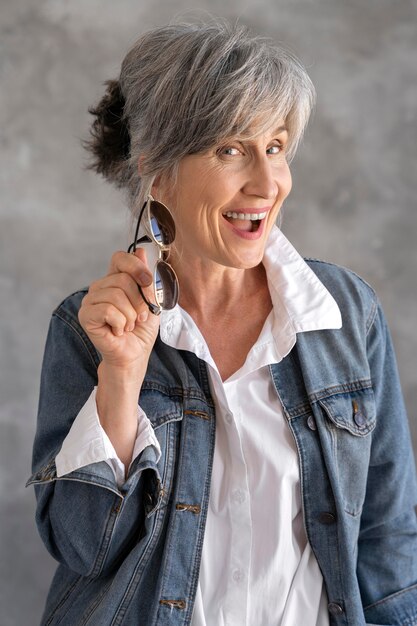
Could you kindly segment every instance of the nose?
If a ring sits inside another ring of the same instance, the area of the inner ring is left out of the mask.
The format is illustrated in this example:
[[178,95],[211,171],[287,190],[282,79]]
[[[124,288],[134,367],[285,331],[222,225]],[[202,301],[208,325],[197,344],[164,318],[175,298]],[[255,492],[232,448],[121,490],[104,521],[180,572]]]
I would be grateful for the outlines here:
[[257,196],[269,200],[274,200],[278,194],[279,188],[278,179],[276,169],[272,165],[267,155],[266,155],[255,158],[248,168],[246,181],[243,187],[243,190],[246,195]]

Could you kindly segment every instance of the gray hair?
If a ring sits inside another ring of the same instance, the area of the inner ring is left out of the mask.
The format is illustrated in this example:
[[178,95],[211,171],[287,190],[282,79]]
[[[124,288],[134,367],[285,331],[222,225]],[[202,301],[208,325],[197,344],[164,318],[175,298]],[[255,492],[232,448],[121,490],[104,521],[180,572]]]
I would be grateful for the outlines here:
[[[269,39],[252,34],[246,26],[213,19],[210,23],[176,23],[144,33],[128,52],[122,64],[119,81],[109,81],[107,92],[98,106],[90,111],[97,117],[92,128],[92,139],[87,145],[96,158],[92,167],[118,186],[127,190],[129,204],[133,210],[146,198],[156,177],[161,174],[174,175],[180,160],[187,155],[202,152],[233,136],[249,137],[261,133],[277,121],[285,122],[289,135],[287,147],[288,159],[292,159],[307,123],[314,103],[315,91],[311,81],[303,66],[291,52]],[[141,173],[137,170],[140,159]]]

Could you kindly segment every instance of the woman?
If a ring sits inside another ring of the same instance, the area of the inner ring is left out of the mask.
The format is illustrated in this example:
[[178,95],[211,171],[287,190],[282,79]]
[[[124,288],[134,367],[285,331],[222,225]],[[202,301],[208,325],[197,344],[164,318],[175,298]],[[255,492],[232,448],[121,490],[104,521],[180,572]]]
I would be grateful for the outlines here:
[[[292,185],[289,164],[305,127],[315,95],[311,82],[301,64],[283,49],[236,26],[213,22],[208,25],[172,25],[144,34],[123,60],[119,81],[110,81],[103,99],[95,109],[91,143],[95,169],[126,190],[138,225],[130,251],[114,253],[107,275],[66,299],[54,312],[45,349],[34,460],[38,528],[50,552],[60,563],[47,600],[42,624],[210,625],[305,626],[417,623],[417,526],[413,507],[416,493],[413,457],[392,347],[382,312],[372,289],[353,273],[330,264],[303,260],[274,224]],[[154,291],[155,268],[160,291]]]

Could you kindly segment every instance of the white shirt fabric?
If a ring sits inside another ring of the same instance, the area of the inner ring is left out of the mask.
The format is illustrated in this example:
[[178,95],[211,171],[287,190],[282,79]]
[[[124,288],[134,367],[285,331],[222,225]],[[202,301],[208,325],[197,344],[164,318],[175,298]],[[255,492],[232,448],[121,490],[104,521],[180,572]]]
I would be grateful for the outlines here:
[[[273,306],[258,339],[250,351],[242,368],[223,383],[203,337],[191,317],[177,305],[172,311],[164,311],[161,316],[160,338],[170,346],[191,351],[207,363],[212,394],[216,409],[216,438],[210,496],[198,586],[192,622],[195,626],[329,626],[327,600],[321,573],[306,537],[303,523],[298,456],[295,444],[270,375],[268,365],[282,360],[294,346],[297,332],[341,327],[341,316],[336,302],[279,229],[273,227],[263,259]],[[112,466],[119,484],[124,480],[124,468],[99,422],[94,391],[76,419],[56,459],[57,475],[61,476],[91,462],[105,460]],[[133,458],[149,444],[160,451],[158,442],[147,417],[138,408],[138,434]]]

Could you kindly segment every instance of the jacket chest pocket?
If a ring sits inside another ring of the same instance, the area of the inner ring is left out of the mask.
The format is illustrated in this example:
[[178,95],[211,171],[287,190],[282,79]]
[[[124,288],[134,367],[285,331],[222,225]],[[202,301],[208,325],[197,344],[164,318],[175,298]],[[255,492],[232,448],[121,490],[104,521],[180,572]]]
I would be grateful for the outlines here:
[[372,439],[372,433],[376,424],[376,414],[373,390],[368,388],[348,393],[338,394],[321,399],[319,403],[324,413],[327,436],[331,449],[332,461],[346,512],[353,516],[357,516],[361,513],[366,491],[367,478]]

